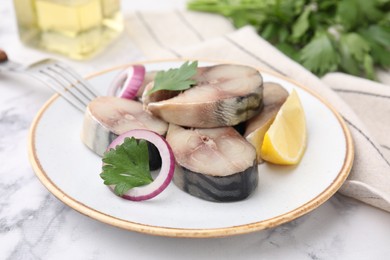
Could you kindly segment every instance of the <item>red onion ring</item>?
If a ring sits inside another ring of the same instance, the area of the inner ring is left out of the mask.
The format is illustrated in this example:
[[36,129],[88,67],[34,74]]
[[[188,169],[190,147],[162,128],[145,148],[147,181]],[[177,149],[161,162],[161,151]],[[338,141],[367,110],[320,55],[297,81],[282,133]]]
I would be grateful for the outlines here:
[[[124,194],[122,198],[134,201],[139,201],[151,199],[161,193],[168,185],[172,180],[175,168],[175,159],[172,150],[170,146],[162,136],[152,131],[148,130],[138,129],[134,129],[126,132],[116,138],[109,146],[107,150],[109,150],[123,143],[125,138],[129,137],[133,137],[137,139],[143,139],[150,142],[155,145],[159,152],[162,160],[162,164],[158,176],[151,183],[144,186],[136,187],[131,189]],[[115,188],[111,185],[109,185],[111,189]]]
[[136,96],[138,91],[142,85],[145,75],[145,67],[142,65],[134,65],[127,68],[118,74],[112,82],[109,88],[107,95],[110,96],[118,96],[122,98],[130,99],[134,99]]

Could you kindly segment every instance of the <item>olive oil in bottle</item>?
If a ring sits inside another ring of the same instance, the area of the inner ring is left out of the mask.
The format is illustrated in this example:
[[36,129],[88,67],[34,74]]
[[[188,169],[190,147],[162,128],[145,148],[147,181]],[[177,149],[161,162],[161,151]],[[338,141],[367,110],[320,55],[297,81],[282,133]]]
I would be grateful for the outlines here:
[[89,58],[101,50],[120,34],[123,29],[123,22],[120,10],[120,0],[14,0],[14,5],[17,18],[20,39],[26,44],[38,48],[63,54],[75,59],[84,59]]

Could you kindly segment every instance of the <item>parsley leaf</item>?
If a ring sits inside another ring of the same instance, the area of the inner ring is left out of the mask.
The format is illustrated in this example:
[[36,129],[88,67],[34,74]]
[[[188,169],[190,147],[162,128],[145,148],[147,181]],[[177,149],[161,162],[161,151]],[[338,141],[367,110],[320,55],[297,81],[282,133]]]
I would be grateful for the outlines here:
[[[217,13],[229,18],[237,28],[247,25],[252,25],[261,36],[287,55],[295,60],[300,61],[302,65],[319,76],[331,71],[337,70],[372,79],[375,78],[374,66],[380,66],[385,69],[390,69],[390,0],[283,0],[190,0],[187,4],[188,9],[198,11]],[[357,46],[350,49],[352,43],[356,42]]]
[[336,22],[338,22],[339,23],[347,29],[349,29],[353,28],[357,25],[360,18],[359,13],[359,8],[358,3],[354,0],[346,0],[342,1],[339,1],[341,2],[337,5],[336,18],[335,16]]
[[132,188],[145,185],[151,183],[153,179],[150,174],[148,149],[147,142],[144,140],[137,141],[134,137],[130,138],[125,138],[123,143],[105,153],[103,159],[103,172],[99,175],[104,181],[104,185],[115,185],[114,193],[121,196]]
[[357,61],[362,62],[364,58],[365,54],[369,53],[370,47],[369,45],[359,34],[355,33],[350,33],[345,35],[345,39],[352,55],[354,56]]
[[386,26],[376,25],[372,25],[366,29],[366,36],[368,37],[379,44],[387,48],[390,48],[390,26],[384,27]]
[[356,75],[356,76],[360,74],[360,71],[359,64],[357,64],[350,51],[347,41],[345,40],[345,36],[340,37],[340,43],[339,50],[341,58],[340,65],[343,70],[352,75]]
[[311,6],[306,6],[306,7],[302,13],[294,24],[292,28],[292,38],[295,42],[296,41],[309,29],[309,16],[312,10]]
[[[372,57],[376,63],[385,69],[390,67],[390,27],[386,28],[382,24],[381,26],[377,25],[374,25],[364,29],[359,30],[359,34],[370,44]],[[390,21],[390,15],[389,17],[389,23]]]
[[367,54],[364,57],[363,62],[364,70],[368,78],[371,79],[375,80],[375,78],[376,78],[374,69],[373,60],[371,56]]
[[338,56],[327,33],[321,33],[311,41],[301,50],[300,59],[305,67],[318,75],[322,75],[329,71],[333,71],[337,68],[338,60]]
[[362,22],[366,20],[368,21],[375,21],[382,18],[384,14],[383,13],[380,9],[379,2],[381,1],[369,0],[371,1],[363,0],[355,0],[357,3],[359,7],[361,13],[359,17],[364,18],[359,20]]
[[178,91],[185,90],[196,84],[196,80],[190,79],[196,74],[197,70],[198,63],[199,62],[195,61],[190,64],[187,60],[180,68],[170,69],[166,71],[159,71],[156,75],[153,88],[147,93],[149,94],[161,90],[165,90]]
[[349,73],[355,75],[359,75],[362,69],[365,73],[366,77],[373,79],[374,77],[374,70],[371,56],[370,55],[371,48],[370,45],[363,37],[356,33],[349,33],[341,36],[340,41],[341,67]]

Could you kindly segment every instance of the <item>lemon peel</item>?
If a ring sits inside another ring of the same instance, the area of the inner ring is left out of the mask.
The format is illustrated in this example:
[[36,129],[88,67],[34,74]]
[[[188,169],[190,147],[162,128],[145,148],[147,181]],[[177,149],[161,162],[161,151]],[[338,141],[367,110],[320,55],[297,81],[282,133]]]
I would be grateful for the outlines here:
[[301,159],[307,146],[307,136],[306,121],[303,107],[297,92],[293,90],[285,102],[281,107],[276,116],[275,119],[265,134],[261,149],[261,158],[266,161],[276,164],[285,165],[292,165],[297,164]]

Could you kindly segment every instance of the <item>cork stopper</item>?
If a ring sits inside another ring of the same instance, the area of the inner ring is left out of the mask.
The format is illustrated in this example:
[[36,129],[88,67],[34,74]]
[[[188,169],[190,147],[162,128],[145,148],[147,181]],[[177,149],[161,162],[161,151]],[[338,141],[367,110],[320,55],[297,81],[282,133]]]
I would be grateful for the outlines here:
[[7,61],[8,59],[6,52],[4,50],[0,49],[0,63],[3,62]]

